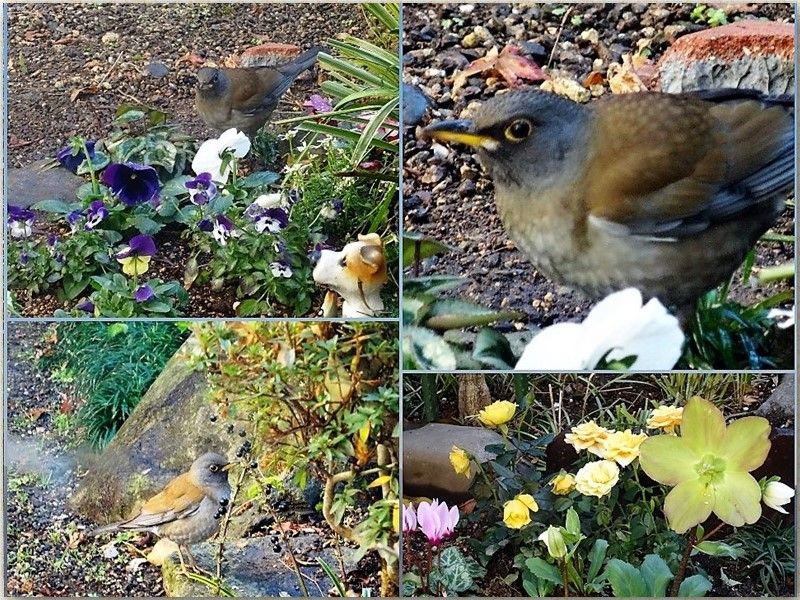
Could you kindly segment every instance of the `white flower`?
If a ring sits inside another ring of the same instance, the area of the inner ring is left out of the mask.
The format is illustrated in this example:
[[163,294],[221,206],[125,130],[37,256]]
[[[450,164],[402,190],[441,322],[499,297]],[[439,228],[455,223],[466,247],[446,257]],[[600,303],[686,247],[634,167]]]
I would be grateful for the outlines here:
[[26,238],[32,235],[32,227],[28,222],[24,221],[11,221],[9,224],[9,232],[11,236],[15,238]]
[[270,265],[271,273],[276,277],[291,278],[293,272],[290,266],[280,262],[272,262]]
[[794,326],[795,322],[795,309],[779,309],[775,308],[770,310],[767,315],[767,318],[775,320],[778,328],[785,329]]
[[631,369],[660,371],[671,369],[681,356],[684,336],[679,326],[677,318],[669,314],[665,307],[655,298],[643,306],[641,293],[637,289],[629,288],[610,295],[597,304],[582,323],[561,323],[543,329],[526,347],[515,369],[538,370],[593,370],[604,357],[609,362],[635,356]]
[[192,162],[192,169],[196,175],[206,172],[211,174],[212,180],[222,184],[226,183],[231,171],[229,163],[224,172],[220,171],[222,164],[221,155],[227,151],[232,151],[235,157],[242,158],[249,152],[251,145],[249,138],[243,133],[231,128],[222,133],[219,138],[207,140],[199,148]]
[[786,510],[780,507],[790,502],[792,497],[795,495],[795,491],[790,487],[778,481],[773,481],[767,484],[763,492],[762,499],[765,505],[775,510],[784,514],[788,514]]
[[281,207],[283,203],[282,196],[280,193],[274,193],[270,194],[265,194],[258,197],[253,203],[264,209],[274,208]]

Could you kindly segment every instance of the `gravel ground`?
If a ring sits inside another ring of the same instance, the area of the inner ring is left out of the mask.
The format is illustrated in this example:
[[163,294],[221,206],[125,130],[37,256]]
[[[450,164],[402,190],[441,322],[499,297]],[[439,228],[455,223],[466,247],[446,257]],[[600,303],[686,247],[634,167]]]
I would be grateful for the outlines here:
[[[635,51],[638,43],[649,38],[653,61],[657,61],[668,46],[664,32],[676,37],[705,27],[689,21],[690,4],[636,4],[574,5],[566,17],[562,5],[405,5],[404,13],[404,82],[421,86],[432,102],[429,120],[457,117],[470,103],[490,98],[507,85],[502,79],[470,78],[459,94],[451,94],[453,74],[486,53],[494,44],[500,49],[512,42],[539,65],[551,64],[551,69],[580,82],[594,69],[604,73],[611,62],[620,62],[620,55]],[[429,141],[417,141],[415,127],[407,127],[404,142],[404,229],[431,236],[455,248],[452,253],[424,261],[422,275],[449,274],[468,276],[468,282],[452,293],[495,309],[512,309],[525,314],[525,322],[540,326],[584,316],[592,304],[577,293],[547,281],[509,241],[494,208],[492,185],[471,153],[454,147],[444,159],[433,158]],[[729,19],[762,17],[793,21],[793,10],[790,4],[770,5],[742,5],[727,14]],[[759,243],[757,267],[784,263],[793,257],[793,246],[776,243]],[[737,284],[732,295],[743,304],[775,293],[781,286],[751,289]],[[788,209],[774,230],[781,233],[794,233],[794,211]],[[597,44],[581,40],[579,34],[592,28],[597,32]],[[484,26],[477,45],[464,38],[478,26]]]
[[116,547],[118,555],[112,558],[104,557],[106,538],[88,538],[85,532],[95,525],[73,513],[67,503],[69,496],[79,483],[76,465],[79,454],[89,450],[74,447],[75,432],[59,428],[60,415],[72,415],[76,409],[77,397],[66,387],[58,385],[35,365],[36,357],[50,344],[47,325],[11,323],[8,329],[7,391],[8,395],[8,430],[5,447],[5,464],[7,480],[6,510],[7,576],[6,592],[10,595],[57,596],[163,596],[159,567],[133,560],[141,557],[143,537],[132,539],[130,545]]
[[[201,141],[215,135],[194,112],[195,71],[207,61],[218,64],[252,46],[266,42],[294,44],[306,48],[321,44],[340,33],[364,34],[364,21],[360,7],[345,5],[190,4],[182,5],[81,4],[9,5],[8,37],[8,95],[9,167],[23,167],[52,156],[75,134],[95,138],[109,134],[115,111],[122,104],[143,104],[168,112],[170,121],[180,124],[183,131]],[[214,292],[208,284],[191,287],[189,304],[183,309],[186,315],[204,317],[234,316],[235,283]],[[189,250],[175,232],[165,230],[156,237],[160,251],[153,261],[153,276],[182,281]],[[295,114],[311,93],[319,90],[313,76],[301,75],[272,117],[274,121]],[[74,303],[63,304],[52,294],[42,294],[31,299],[22,291],[18,295],[24,316],[49,316],[58,308],[70,309]],[[324,290],[317,291],[311,315],[321,306]],[[292,316],[278,305],[270,316]],[[282,165],[268,165],[279,170]]]

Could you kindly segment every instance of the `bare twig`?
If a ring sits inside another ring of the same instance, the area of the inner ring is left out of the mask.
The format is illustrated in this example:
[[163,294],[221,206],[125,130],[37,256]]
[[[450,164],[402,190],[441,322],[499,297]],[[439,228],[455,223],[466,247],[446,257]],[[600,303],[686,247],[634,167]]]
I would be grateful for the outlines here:
[[572,6],[565,11],[563,16],[552,48],[551,53],[548,60],[547,66],[549,69],[553,61],[555,52],[567,19],[570,15],[572,11]]
[[225,512],[218,537],[218,544],[215,561],[216,562],[215,579],[216,585],[214,594],[219,595],[222,580],[221,573],[225,539],[228,527],[230,523],[233,509],[235,505],[236,499],[247,470],[245,465],[241,470],[232,491],[230,500],[228,504],[228,508]]

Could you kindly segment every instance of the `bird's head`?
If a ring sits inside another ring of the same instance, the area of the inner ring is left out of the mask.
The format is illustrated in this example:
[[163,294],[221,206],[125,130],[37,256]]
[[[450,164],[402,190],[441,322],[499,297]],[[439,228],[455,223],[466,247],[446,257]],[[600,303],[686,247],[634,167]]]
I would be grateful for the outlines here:
[[228,470],[236,463],[231,463],[223,456],[216,453],[210,452],[204,454],[194,461],[190,469],[190,476],[194,483],[208,494],[219,500],[229,495]]
[[464,144],[476,149],[482,163],[496,181],[501,183],[522,185],[525,179],[557,174],[563,171],[563,160],[570,151],[583,143],[588,133],[586,125],[588,111],[583,106],[556,95],[535,90],[522,90],[496,96],[481,105],[470,120],[454,120],[435,123],[423,130],[423,136],[437,141]]
[[202,94],[209,95],[217,94],[224,90],[226,83],[226,79],[224,73],[219,69],[211,67],[202,67],[197,74],[197,91]]

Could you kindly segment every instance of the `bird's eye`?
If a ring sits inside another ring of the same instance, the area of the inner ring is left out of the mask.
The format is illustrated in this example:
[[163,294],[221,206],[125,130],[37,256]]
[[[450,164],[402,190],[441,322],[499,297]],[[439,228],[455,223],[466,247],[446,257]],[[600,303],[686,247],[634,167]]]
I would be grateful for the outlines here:
[[517,119],[507,126],[504,133],[507,140],[514,142],[521,142],[530,136],[532,129],[530,121],[523,119]]
[[209,470],[212,472],[216,472],[220,469],[219,468],[216,464],[213,464],[209,466]]
[[339,261],[339,266],[343,268],[346,268],[347,264],[347,260],[346,256],[344,257],[342,257]]

